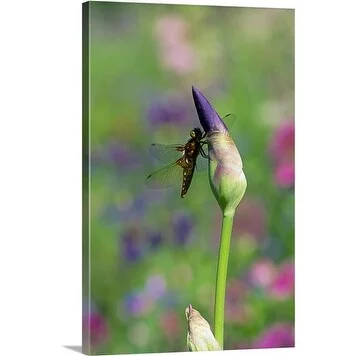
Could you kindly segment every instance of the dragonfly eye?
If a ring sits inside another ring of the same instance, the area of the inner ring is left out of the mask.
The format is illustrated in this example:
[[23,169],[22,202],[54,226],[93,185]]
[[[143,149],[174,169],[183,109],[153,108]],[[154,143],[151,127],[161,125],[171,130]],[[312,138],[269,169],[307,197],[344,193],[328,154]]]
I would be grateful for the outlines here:
[[196,134],[194,130],[193,129],[190,133],[190,135],[193,139],[196,135]]

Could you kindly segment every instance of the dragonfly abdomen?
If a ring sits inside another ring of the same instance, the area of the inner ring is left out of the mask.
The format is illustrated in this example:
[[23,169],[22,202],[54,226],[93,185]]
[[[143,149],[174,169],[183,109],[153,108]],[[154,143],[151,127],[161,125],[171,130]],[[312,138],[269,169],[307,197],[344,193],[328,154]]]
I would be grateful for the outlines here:
[[186,194],[191,184],[194,172],[195,166],[195,161],[191,166],[183,169],[183,177],[181,193],[181,197],[183,198]]

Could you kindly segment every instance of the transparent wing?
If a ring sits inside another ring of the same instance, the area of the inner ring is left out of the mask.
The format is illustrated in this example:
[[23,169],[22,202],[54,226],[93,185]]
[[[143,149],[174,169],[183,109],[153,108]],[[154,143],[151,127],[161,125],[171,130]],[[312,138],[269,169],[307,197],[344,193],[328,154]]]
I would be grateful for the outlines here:
[[146,182],[149,187],[155,189],[165,188],[170,187],[176,185],[181,185],[183,176],[183,168],[179,164],[179,159],[177,161],[152,173],[147,177]]
[[149,149],[150,155],[158,160],[158,161],[163,162],[175,161],[176,160],[183,154],[184,149],[184,145],[177,144],[173,145],[164,145],[156,143],[154,143],[150,145]]
[[231,113],[228,114],[221,118],[227,126],[228,130],[232,129],[236,121],[236,115]]
[[196,164],[196,168],[197,172],[205,172],[208,168],[208,162],[209,158],[206,158],[200,155],[197,157]]

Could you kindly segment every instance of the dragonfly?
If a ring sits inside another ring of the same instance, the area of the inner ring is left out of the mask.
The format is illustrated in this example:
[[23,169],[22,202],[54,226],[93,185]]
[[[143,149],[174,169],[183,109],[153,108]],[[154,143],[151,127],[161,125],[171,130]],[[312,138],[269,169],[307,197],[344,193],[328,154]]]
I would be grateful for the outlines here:
[[[195,128],[190,131],[190,137],[185,144],[181,144],[165,145],[157,143],[150,144],[150,149],[151,155],[161,161],[170,159],[172,162],[164,167],[148,175],[146,180],[149,187],[154,188],[162,188],[169,187],[181,181],[181,190],[180,194],[181,198],[185,197],[190,187],[195,171],[203,171],[206,167],[205,162],[198,157],[200,156],[208,161],[209,157],[205,152],[203,147],[208,144],[204,139],[207,134],[199,128]],[[236,117],[232,114],[228,114],[224,118],[230,117],[230,122]]]
[[190,131],[190,137],[185,144],[171,145],[164,145],[156,143],[151,144],[150,149],[151,153],[157,158],[159,159],[174,155],[179,157],[172,163],[148,175],[147,180],[148,185],[152,187],[167,187],[172,185],[177,181],[181,180],[181,198],[184,198],[190,187],[195,171],[197,168],[197,160],[199,155],[207,159],[209,158],[202,147],[207,144],[204,140],[206,134],[200,128],[195,128]]

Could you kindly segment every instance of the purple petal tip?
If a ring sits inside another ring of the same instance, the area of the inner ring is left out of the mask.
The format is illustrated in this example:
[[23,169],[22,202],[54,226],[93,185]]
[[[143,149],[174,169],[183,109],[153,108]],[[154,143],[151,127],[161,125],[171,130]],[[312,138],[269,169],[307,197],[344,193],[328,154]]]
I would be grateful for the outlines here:
[[196,109],[198,114],[199,120],[205,132],[217,131],[226,132],[228,131],[226,126],[220,117],[214,109],[207,99],[196,87],[192,86],[192,93]]

